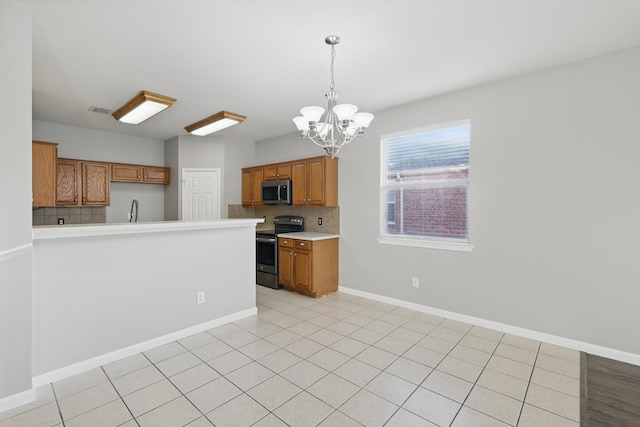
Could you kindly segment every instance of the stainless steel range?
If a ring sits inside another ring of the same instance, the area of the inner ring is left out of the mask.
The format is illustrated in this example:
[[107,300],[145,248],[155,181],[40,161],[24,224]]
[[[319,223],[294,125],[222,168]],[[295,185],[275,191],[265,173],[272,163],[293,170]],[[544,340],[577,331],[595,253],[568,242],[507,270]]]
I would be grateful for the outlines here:
[[274,229],[266,230],[261,230],[256,232],[256,260],[257,264],[256,275],[256,283],[268,287],[276,289],[282,288],[278,282],[278,254],[277,235],[283,233],[304,231],[304,221],[303,217],[295,216],[278,216],[274,218]]

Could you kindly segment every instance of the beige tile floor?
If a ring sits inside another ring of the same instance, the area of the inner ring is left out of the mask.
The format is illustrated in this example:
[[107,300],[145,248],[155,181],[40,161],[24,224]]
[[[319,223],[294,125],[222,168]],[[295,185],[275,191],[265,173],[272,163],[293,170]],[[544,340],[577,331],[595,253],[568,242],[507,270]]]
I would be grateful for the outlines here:
[[342,293],[315,300],[282,290],[257,287],[258,314],[100,367],[38,389],[36,402],[0,414],[0,427],[19,426],[38,427],[231,426],[341,426],[379,426],[396,427],[429,426],[477,427],[510,426],[579,427],[579,352]]

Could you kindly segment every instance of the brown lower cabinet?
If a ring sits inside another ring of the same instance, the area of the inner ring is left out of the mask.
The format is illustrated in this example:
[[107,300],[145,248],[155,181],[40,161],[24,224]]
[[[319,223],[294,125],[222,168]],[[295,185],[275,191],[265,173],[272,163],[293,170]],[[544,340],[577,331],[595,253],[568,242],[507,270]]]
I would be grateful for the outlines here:
[[279,283],[286,289],[317,298],[338,291],[338,238],[311,241],[280,237],[279,242],[278,257],[279,267]]
[[57,182],[56,205],[61,206],[107,206],[110,202],[110,166],[108,163],[81,161],[70,159],[58,159],[57,166]]

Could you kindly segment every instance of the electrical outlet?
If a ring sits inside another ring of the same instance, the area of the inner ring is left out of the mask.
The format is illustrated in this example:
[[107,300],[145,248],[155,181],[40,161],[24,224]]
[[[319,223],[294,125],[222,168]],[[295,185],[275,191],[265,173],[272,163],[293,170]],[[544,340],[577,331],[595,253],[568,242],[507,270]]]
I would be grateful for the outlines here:
[[322,217],[319,217],[318,220],[318,225],[321,226],[322,224]]
[[412,286],[415,288],[419,288],[419,278],[415,277],[413,277],[412,280]]
[[198,292],[197,293],[197,304],[201,304],[205,302],[205,293],[204,291],[200,291]]

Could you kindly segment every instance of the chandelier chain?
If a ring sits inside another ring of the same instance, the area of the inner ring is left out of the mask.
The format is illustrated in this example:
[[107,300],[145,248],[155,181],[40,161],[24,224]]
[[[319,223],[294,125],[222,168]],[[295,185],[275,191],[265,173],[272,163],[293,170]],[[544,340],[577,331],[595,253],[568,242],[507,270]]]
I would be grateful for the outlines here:
[[335,84],[334,79],[334,62],[336,54],[335,45],[332,44],[331,47],[331,69],[330,67],[331,76],[330,91],[334,91]]

